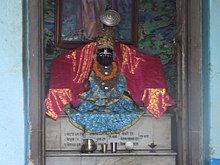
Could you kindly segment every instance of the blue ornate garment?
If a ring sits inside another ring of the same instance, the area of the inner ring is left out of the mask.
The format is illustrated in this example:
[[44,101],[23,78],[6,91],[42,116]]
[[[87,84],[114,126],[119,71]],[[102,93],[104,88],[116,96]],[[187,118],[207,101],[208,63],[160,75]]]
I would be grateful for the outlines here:
[[114,88],[103,87],[102,89],[101,85],[105,84],[104,82],[100,82],[101,84],[98,83],[96,74],[92,70],[90,77],[90,90],[81,94],[81,104],[73,109],[68,109],[65,111],[69,117],[71,123],[75,126],[81,129],[91,133],[104,134],[110,134],[119,133],[133,125],[140,117],[144,114],[145,110],[140,109],[133,101],[129,96],[124,93],[128,91],[126,85],[124,76],[119,72],[117,72],[117,78],[110,85]]

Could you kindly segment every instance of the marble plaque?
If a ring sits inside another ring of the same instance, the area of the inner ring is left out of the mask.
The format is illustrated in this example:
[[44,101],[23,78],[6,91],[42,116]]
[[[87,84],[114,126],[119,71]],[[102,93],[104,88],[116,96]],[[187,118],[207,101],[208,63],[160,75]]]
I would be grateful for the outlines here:
[[[153,142],[157,145],[155,149],[171,149],[171,116],[168,114],[163,115],[160,119],[156,119],[150,115],[146,114],[136,123],[131,127],[123,132],[119,134],[104,135],[90,134],[89,133],[83,134],[83,131],[73,126],[69,121],[67,117],[63,117],[55,121],[51,120],[50,118],[46,118],[46,150],[80,150],[82,143],[82,137],[93,138],[98,145],[98,150],[100,150],[100,146],[102,143],[106,143],[110,145],[111,142],[116,142],[119,150],[125,150],[125,143],[129,141],[134,144],[134,149],[150,149],[148,145]],[[110,147],[107,148],[110,150]]]

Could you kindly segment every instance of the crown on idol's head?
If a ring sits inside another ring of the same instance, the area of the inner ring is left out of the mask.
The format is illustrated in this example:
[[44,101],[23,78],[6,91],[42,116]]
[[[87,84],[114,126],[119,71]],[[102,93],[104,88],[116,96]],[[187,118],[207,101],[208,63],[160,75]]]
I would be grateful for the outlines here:
[[100,16],[100,19],[101,21],[104,25],[103,29],[99,32],[96,40],[97,45],[97,49],[108,48],[114,50],[115,34],[114,30],[114,26],[116,26],[120,21],[120,17],[119,13],[114,10],[108,10]]
[[98,49],[107,48],[109,48],[113,50],[114,48],[115,36],[114,29],[111,27],[106,27],[108,26],[104,27],[103,30],[102,28],[98,35],[96,41],[97,45],[96,45]]

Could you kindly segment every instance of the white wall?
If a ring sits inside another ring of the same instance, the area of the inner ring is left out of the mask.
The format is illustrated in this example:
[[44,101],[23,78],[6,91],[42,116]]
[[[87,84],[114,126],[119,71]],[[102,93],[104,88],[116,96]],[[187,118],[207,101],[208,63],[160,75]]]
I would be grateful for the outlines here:
[[210,136],[210,155],[212,158],[216,158],[220,159],[220,1],[218,0],[210,0],[210,72],[210,81],[209,79],[210,85]]
[[0,164],[5,165],[25,165],[25,133],[24,128],[25,124],[24,117],[24,99],[22,67],[22,0],[1,0],[0,5],[0,110],[1,114],[0,121]]

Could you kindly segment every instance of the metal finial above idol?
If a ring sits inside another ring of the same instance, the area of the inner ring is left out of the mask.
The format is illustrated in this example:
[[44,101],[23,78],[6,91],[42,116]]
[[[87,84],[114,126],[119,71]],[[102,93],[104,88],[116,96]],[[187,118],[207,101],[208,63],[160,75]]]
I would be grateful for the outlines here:
[[100,17],[101,22],[105,25],[107,26],[111,26],[112,27],[117,25],[120,21],[120,15],[117,11],[113,10],[107,10],[107,11],[103,13]]

